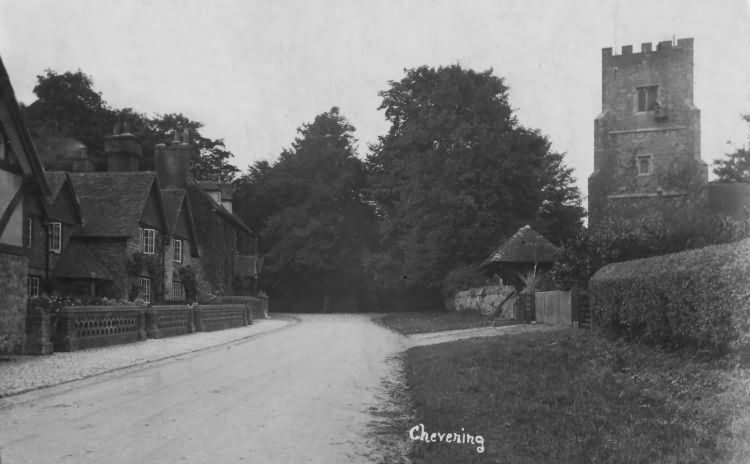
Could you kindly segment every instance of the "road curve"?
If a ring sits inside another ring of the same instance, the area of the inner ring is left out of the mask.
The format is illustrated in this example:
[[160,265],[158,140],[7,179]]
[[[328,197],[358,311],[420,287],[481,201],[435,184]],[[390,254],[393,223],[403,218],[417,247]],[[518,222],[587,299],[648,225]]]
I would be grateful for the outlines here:
[[379,326],[363,315],[302,315],[302,322],[287,329],[212,350],[196,353],[141,368],[41,391],[18,404],[0,410],[0,454],[2,464],[35,463],[276,463],[327,463],[372,462],[378,453],[368,435],[368,423],[373,419],[370,409],[381,403],[383,396],[382,381],[395,378],[395,365],[387,360],[407,346],[405,338]]

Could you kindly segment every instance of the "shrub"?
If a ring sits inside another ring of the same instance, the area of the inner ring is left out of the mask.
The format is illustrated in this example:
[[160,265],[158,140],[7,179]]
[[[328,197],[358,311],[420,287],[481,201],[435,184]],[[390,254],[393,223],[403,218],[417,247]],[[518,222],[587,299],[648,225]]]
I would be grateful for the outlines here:
[[656,257],[610,264],[600,269],[590,280],[592,318],[595,324],[609,331],[635,339],[670,347],[688,347],[707,348],[721,353],[734,344],[746,344],[750,339],[750,287],[746,280],[750,272],[750,238],[739,242],[712,246]]

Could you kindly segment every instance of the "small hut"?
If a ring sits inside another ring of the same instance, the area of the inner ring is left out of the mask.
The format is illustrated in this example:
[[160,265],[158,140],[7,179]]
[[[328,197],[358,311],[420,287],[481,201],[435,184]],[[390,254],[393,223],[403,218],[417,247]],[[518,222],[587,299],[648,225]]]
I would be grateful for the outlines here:
[[535,271],[537,277],[541,276],[551,268],[559,249],[543,236],[535,231],[528,224],[520,229],[506,241],[481,264],[482,269],[489,275],[496,275],[502,278],[504,282],[513,286],[520,290],[524,285],[522,277]]

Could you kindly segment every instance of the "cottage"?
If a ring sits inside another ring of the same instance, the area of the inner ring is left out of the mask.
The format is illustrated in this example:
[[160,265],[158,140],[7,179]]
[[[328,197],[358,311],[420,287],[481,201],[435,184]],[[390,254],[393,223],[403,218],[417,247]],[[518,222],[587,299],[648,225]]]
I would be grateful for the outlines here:
[[23,123],[17,101],[6,69],[0,59],[0,351],[21,351],[24,345],[27,300],[31,283],[27,278],[29,270],[30,250],[28,219],[32,210],[42,218],[45,210],[45,197],[51,194],[42,165]]
[[165,272],[165,299],[172,301],[186,301],[186,291],[183,279],[188,278],[197,280],[196,271],[200,269],[198,263],[199,253],[197,243],[194,219],[186,191],[182,189],[169,188],[161,191],[167,217],[169,238],[165,254],[164,264]]
[[26,245],[29,249],[30,256],[29,271],[29,297],[36,297],[45,291],[49,291],[56,278],[55,270],[59,264],[62,256],[71,256],[74,261],[77,255],[75,251],[68,250],[72,236],[80,233],[82,221],[80,204],[69,175],[63,172],[46,172],[45,176],[50,187],[50,194],[44,197],[44,210],[36,208],[33,204],[29,204],[25,227],[27,236]]

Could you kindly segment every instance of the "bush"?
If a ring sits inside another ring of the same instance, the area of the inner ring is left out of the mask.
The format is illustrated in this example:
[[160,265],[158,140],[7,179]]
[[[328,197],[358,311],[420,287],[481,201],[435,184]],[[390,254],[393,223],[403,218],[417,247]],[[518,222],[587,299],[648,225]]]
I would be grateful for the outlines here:
[[746,280],[750,272],[750,238],[739,242],[706,247],[657,257],[610,264],[600,269],[590,281],[592,319],[595,324],[609,331],[634,339],[669,347],[696,347],[721,352],[733,345],[746,344],[750,339],[750,287]]

